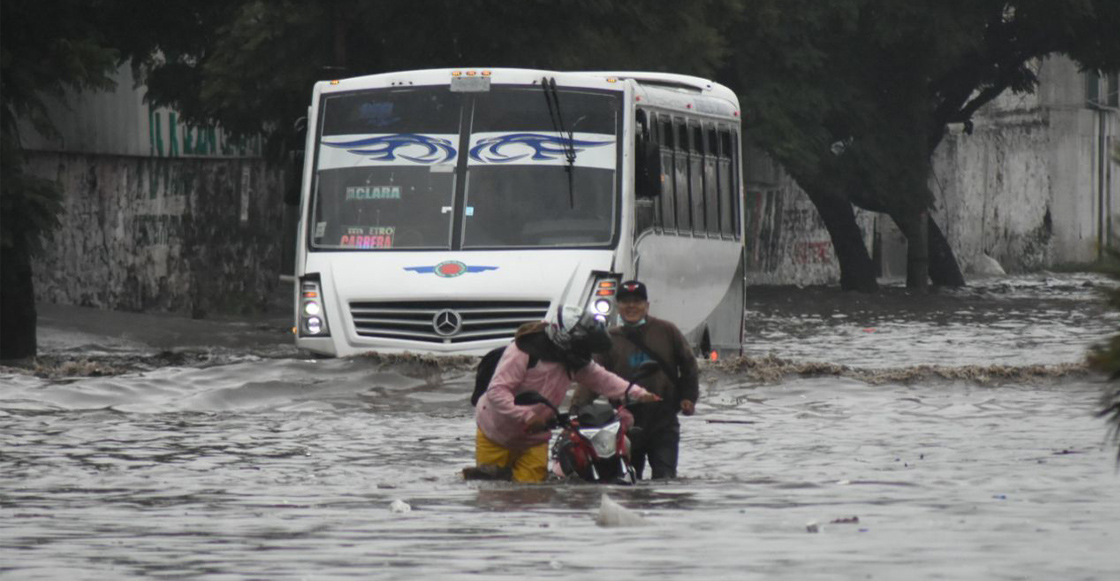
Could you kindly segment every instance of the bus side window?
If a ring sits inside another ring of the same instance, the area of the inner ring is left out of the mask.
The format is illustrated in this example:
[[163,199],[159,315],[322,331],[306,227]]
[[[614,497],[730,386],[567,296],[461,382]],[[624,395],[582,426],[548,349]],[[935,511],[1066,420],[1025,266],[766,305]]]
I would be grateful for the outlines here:
[[660,114],[658,123],[659,131],[659,142],[661,146],[662,170],[663,174],[661,195],[659,197],[657,206],[660,211],[661,225],[665,230],[674,230],[677,224],[676,219],[674,188],[674,158],[673,151],[675,143],[672,123],[670,118]]
[[635,236],[656,226],[660,221],[656,207],[656,198],[660,196],[661,183],[660,176],[660,148],[654,140],[650,127],[650,121],[645,110],[640,109],[636,112],[635,121],[634,152],[635,152],[634,198],[634,212]]
[[722,210],[719,217],[719,230],[726,237],[735,238],[735,226],[738,214],[735,202],[735,176],[731,171],[731,157],[734,152],[731,148],[731,132],[723,128],[719,132],[719,166],[718,170],[719,190],[719,204]]
[[706,232],[713,237],[719,237],[721,231],[719,193],[717,178],[718,140],[715,126],[709,123],[704,125],[704,129],[703,187],[705,200]]
[[649,124],[645,110],[638,110],[636,114],[636,129],[635,140],[639,142],[650,139],[651,135],[650,136]]
[[698,122],[694,121],[689,124],[690,142],[689,167],[689,186],[691,201],[693,234],[705,236],[705,221],[706,215],[704,185],[703,175],[704,171],[703,140],[701,127]]
[[688,233],[691,228],[688,171],[689,173],[689,155],[688,151],[689,145],[688,128],[683,119],[674,119],[673,127],[675,134],[675,139],[673,173],[673,186],[675,197],[676,220],[677,232],[682,233]]
[[732,200],[735,205],[734,222],[735,238],[740,239],[743,234],[743,230],[744,226],[741,222],[741,215],[740,204],[743,199],[743,194],[741,190],[742,177],[741,172],[742,153],[739,147],[740,142],[740,137],[737,133],[733,133],[731,156],[734,170],[733,193]]

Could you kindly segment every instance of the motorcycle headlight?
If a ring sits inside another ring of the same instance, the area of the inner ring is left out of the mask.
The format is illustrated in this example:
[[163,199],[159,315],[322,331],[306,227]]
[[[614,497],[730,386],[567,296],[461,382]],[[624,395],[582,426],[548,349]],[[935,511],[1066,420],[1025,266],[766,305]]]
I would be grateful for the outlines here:
[[599,458],[604,458],[609,457],[615,454],[617,450],[618,433],[622,425],[618,422],[614,422],[606,426],[599,428],[580,429],[582,435],[590,441],[595,452]]

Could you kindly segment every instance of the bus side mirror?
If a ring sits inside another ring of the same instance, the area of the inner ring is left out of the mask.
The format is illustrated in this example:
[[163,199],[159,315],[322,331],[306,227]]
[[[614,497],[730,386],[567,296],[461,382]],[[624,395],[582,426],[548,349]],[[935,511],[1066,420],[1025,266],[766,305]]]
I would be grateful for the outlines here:
[[657,143],[647,139],[638,140],[637,146],[635,192],[638,198],[654,199],[660,195],[662,186],[662,173],[660,147]]

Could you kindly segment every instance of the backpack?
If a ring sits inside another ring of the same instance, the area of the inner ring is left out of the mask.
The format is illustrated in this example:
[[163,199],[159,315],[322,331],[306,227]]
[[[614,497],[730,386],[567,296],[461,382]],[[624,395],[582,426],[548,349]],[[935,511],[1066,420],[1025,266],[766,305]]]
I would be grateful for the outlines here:
[[[478,401],[488,388],[500,360],[507,346],[503,346],[494,349],[485,354],[480,360],[476,369],[476,373],[474,390],[471,397],[471,405],[476,406]],[[537,362],[537,357],[530,355],[527,369],[533,368]]]

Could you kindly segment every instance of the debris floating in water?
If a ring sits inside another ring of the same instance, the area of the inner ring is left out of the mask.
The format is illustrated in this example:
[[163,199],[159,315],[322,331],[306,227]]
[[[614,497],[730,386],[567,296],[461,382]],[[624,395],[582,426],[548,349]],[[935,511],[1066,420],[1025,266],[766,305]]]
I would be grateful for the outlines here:
[[809,533],[817,533],[821,532],[822,528],[816,521],[810,521],[806,526],[806,531]]
[[607,494],[603,494],[601,498],[601,505],[598,513],[595,519],[596,524],[603,527],[624,527],[645,526],[649,524],[641,515],[634,511],[624,507],[611,500]]
[[984,384],[993,384],[1089,375],[1089,368],[1085,362],[1044,365],[970,365],[962,366],[920,365],[898,368],[866,369],[825,362],[801,362],[784,359],[773,355],[760,357],[743,356],[723,359],[717,362],[705,362],[704,368],[721,371],[763,382],[779,382],[788,376],[817,377],[846,377],[863,381],[871,384],[904,383],[934,379],[961,380]]
[[394,513],[406,513],[411,511],[412,509],[410,505],[402,500],[396,498],[390,505],[390,511]]

